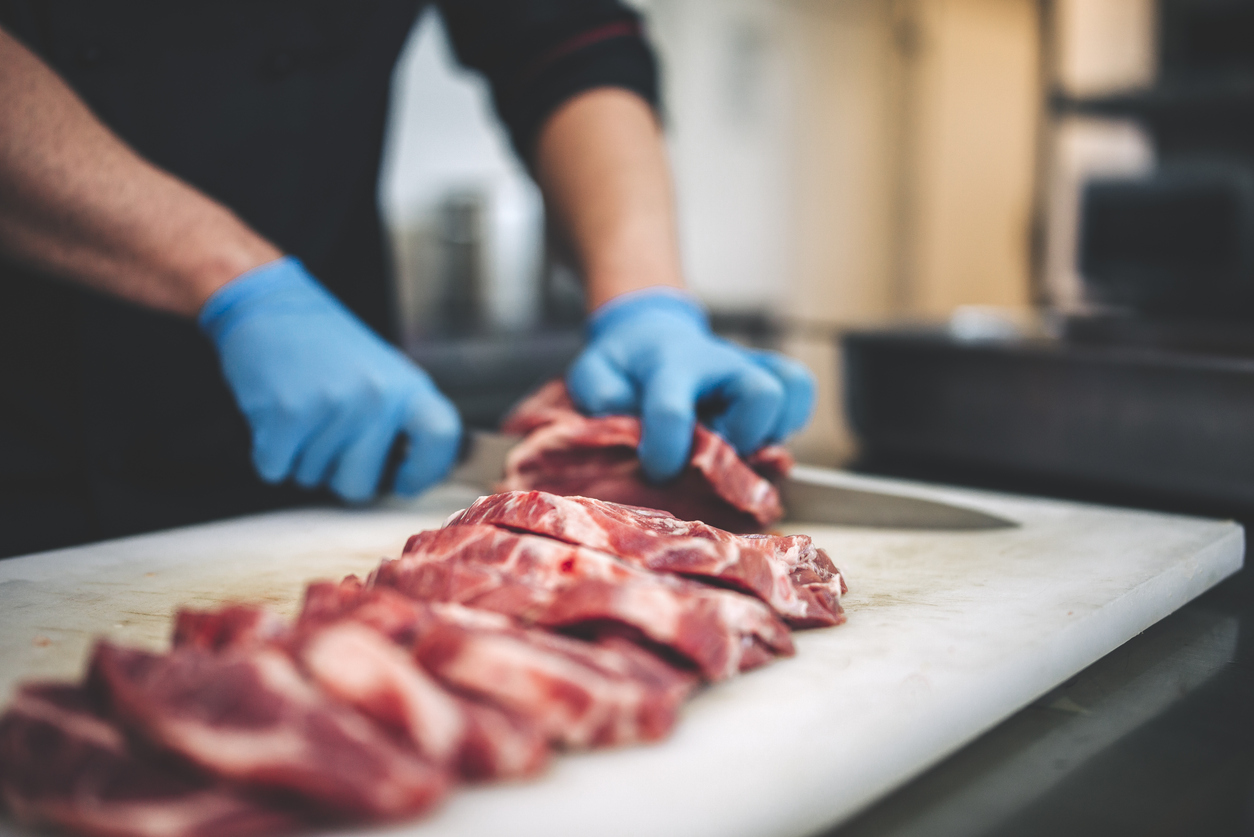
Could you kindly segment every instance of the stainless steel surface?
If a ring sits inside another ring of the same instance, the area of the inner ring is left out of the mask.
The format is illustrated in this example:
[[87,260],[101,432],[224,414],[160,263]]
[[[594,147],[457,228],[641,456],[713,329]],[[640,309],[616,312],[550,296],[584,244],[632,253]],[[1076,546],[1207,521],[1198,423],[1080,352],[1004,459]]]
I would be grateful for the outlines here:
[[804,480],[794,476],[787,479],[780,486],[788,521],[819,523],[834,525],[905,529],[964,530],[987,530],[1018,526],[1014,522],[977,510],[914,497],[874,492]]

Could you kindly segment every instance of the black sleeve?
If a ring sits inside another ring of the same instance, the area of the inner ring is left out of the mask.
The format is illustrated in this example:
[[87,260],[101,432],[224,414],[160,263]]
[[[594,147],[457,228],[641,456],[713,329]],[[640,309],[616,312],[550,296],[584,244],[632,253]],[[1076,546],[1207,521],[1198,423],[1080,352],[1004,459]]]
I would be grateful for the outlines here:
[[640,16],[617,0],[437,0],[460,63],[483,73],[490,83],[497,111],[507,126],[514,145],[524,162],[530,166],[533,143],[542,123],[564,101],[581,92],[596,87],[621,87],[638,93],[656,109],[659,103],[656,59],[643,34]]

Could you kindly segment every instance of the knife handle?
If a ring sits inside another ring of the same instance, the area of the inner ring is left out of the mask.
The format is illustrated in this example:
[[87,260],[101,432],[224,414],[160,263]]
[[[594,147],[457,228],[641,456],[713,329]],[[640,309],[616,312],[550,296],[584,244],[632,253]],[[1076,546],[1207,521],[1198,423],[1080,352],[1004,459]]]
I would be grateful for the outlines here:
[[[389,449],[379,483],[379,494],[395,494],[395,483],[398,472],[408,455],[412,444],[409,434],[402,431],[396,435]],[[469,432],[463,432],[460,439],[455,465],[465,462],[469,456],[474,444],[474,434]]]

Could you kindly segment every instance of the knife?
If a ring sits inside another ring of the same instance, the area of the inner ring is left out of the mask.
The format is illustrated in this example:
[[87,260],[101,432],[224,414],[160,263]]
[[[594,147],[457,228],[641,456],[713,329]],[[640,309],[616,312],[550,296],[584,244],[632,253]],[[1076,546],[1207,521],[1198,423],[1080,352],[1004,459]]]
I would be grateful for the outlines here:
[[832,525],[900,529],[964,531],[990,530],[1017,527],[1017,523],[976,509],[923,498],[833,485],[809,479],[803,474],[795,472],[778,483],[787,522],[806,522]]
[[[971,508],[917,497],[831,485],[822,480],[822,476],[808,474],[809,469],[802,467],[778,484],[788,521],[847,526],[904,529],[966,531],[991,530],[1018,526],[1014,522]],[[503,477],[506,458],[510,449],[522,439],[518,436],[477,430],[466,430],[458,462],[446,481],[480,487],[490,491]]]

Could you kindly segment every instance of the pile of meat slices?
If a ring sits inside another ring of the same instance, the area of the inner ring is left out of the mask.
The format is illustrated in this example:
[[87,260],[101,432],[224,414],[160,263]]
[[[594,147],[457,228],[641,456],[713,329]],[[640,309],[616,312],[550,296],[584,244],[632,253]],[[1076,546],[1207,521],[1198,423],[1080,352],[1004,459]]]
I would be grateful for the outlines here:
[[690,461],[678,478],[664,485],[651,484],[644,478],[636,452],[641,438],[641,419],[629,415],[585,416],[576,409],[561,379],[548,382],[516,407],[502,424],[503,432],[525,436],[508,456],[504,479],[498,490],[539,490],[562,495],[581,495],[634,506],[663,509],[684,520],[700,520],[733,532],[756,532],[782,519],[783,509],[775,482],[787,475],[794,461],[784,447],[770,444],[742,460],[730,444],[702,424],[695,425]]
[[22,686],[0,723],[0,788],[7,809],[21,821],[52,824],[85,834],[165,837],[270,834],[329,823],[391,820],[427,812],[460,782],[531,776],[544,768],[552,752],[654,741],[671,731],[682,703],[702,682],[717,682],[794,652],[789,629],[836,625],[845,619],[839,602],[846,585],[826,554],[804,536],[742,536],[649,509],[534,491],[486,495],[440,528],[415,534],[397,559],[386,560],[367,578],[309,584],[300,616],[291,625],[258,608],[240,605],[177,613],[172,649],[163,655],[98,641],[82,684],[33,683]]

